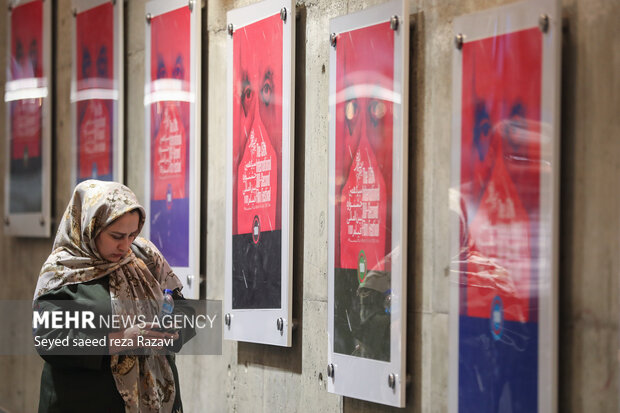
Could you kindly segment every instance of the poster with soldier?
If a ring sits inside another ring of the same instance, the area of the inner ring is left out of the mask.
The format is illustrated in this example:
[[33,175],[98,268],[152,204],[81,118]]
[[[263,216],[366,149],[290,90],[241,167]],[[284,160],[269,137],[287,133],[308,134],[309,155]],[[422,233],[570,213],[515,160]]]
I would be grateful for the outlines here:
[[[293,115],[292,60],[293,53],[292,44],[295,9],[291,1],[271,0],[228,12],[228,39],[229,55],[228,100],[227,204],[227,252],[227,308],[235,314],[235,324],[230,326],[229,338],[283,345],[290,345],[290,338],[284,331],[290,328],[290,297],[292,240],[293,148],[292,119]],[[242,327],[246,319],[249,324],[268,322],[270,333],[264,335]],[[281,317],[282,334],[273,328]],[[268,310],[259,313],[253,310]],[[259,319],[252,318],[260,313]]]
[[[403,184],[406,180],[406,126],[403,122],[406,97],[403,66],[405,37],[408,29],[402,2],[387,3],[387,9],[380,7],[332,20],[332,49],[330,59],[330,131],[329,278],[330,358],[342,366],[345,359],[353,365],[379,369],[395,369],[404,359],[401,345],[404,335],[404,285],[406,281],[403,231],[406,227],[406,196]],[[374,401],[372,391],[365,394],[359,388],[347,389],[347,383],[339,384],[342,378],[360,373],[354,370],[334,373],[334,390],[338,393]],[[395,391],[390,398],[377,401],[399,406],[400,400]]]
[[74,148],[73,175],[74,184],[89,179],[122,181],[122,125],[118,118],[122,101],[119,94],[122,90],[122,76],[120,72],[123,63],[118,61],[122,58],[122,40],[118,29],[122,13],[123,2],[112,3],[106,0],[100,0],[98,4],[88,0],[74,0],[73,54],[72,107]]
[[391,239],[388,235],[391,224],[392,186],[393,100],[386,91],[392,92],[394,78],[394,33],[387,22],[343,33],[339,36],[337,46],[336,93],[340,98],[336,103],[335,182],[335,241],[334,352],[385,361],[390,361],[391,265],[389,258]]
[[197,297],[199,293],[199,212],[200,142],[197,137],[200,129],[198,111],[199,107],[200,17],[200,8],[181,0],[169,1],[158,0],[146,3],[146,28],[147,44],[145,84],[145,120],[147,167],[146,194],[148,198],[147,221],[145,225],[150,240],[157,246],[180,277],[190,296]]
[[[555,158],[554,99],[544,93],[554,85],[544,82],[544,72],[556,70],[547,58],[553,58],[557,32],[539,26],[540,13],[548,13],[546,18],[556,19],[554,2],[527,2],[459,18],[455,23],[455,32],[463,36],[460,48],[455,51],[455,102],[460,109],[454,131],[453,184],[452,208],[458,218],[453,224],[453,324],[459,327],[451,333],[455,359],[451,364],[453,374],[451,412],[553,412],[552,402],[546,398],[553,392],[552,361],[553,324],[549,304],[553,295],[554,263],[551,246],[555,243],[553,220],[556,188],[551,184],[559,166]],[[534,4],[543,11],[533,12]]]
[[50,131],[49,46],[50,14],[49,5],[41,0],[9,2],[9,39],[7,77],[4,99],[6,103],[7,116],[6,177],[7,192],[4,222],[6,234],[29,236],[49,236],[49,207]]

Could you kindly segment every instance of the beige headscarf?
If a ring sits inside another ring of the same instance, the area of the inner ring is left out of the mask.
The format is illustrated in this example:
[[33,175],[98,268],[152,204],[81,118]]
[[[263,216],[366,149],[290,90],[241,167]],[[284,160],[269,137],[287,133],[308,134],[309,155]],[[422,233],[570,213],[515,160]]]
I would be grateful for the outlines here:
[[[35,300],[50,291],[66,285],[88,282],[108,275],[113,315],[136,315],[143,314],[149,319],[158,314],[163,298],[162,290],[181,288],[181,283],[155,246],[144,238],[137,238],[132,245],[131,251],[118,262],[110,262],[102,258],[96,248],[95,239],[103,229],[125,213],[136,210],[140,212],[139,231],[144,223],[145,212],[130,189],[120,183],[89,180],[77,185],[58,229],[51,254],[43,265],[34,295]],[[111,366],[117,389],[125,401],[126,413],[170,412],[173,406],[176,391],[172,371],[164,355],[112,355]]]

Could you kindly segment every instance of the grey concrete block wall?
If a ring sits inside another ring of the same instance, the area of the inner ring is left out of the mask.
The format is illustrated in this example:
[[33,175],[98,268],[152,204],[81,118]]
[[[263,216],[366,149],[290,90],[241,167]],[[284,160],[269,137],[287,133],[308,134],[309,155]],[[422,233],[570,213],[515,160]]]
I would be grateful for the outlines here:
[[[225,342],[222,356],[178,357],[184,403],[187,412],[278,411],[376,412],[380,411],[447,412],[449,276],[449,228],[448,189],[449,185],[451,86],[452,20],[460,15],[512,2],[508,0],[409,0],[412,17],[409,192],[408,371],[412,377],[405,410],[399,410],[326,393],[327,321],[327,183],[329,19],[377,4],[382,1],[343,0],[298,1],[297,50],[295,245],[294,315],[300,322],[290,349],[245,343]],[[562,68],[562,150],[559,318],[559,412],[619,412],[618,320],[620,316],[620,117],[616,113],[620,104],[620,24],[620,2],[611,0],[563,0],[562,13],[565,20]],[[205,250],[208,299],[224,298],[224,261],[223,252],[225,201],[225,147],[226,11],[253,3],[253,0],[208,0],[205,6],[203,22],[207,67],[203,67],[203,80],[209,93],[202,97],[204,133],[207,202]],[[144,91],[144,0],[125,1],[126,182],[143,199]],[[55,1],[55,50],[54,189],[54,215],[58,221],[70,196],[70,113],[69,109],[71,0]],[[0,299],[31,299],[40,266],[51,249],[51,239],[27,239],[6,237],[0,225]],[[41,363],[35,356],[0,356],[0,405],[14,412],[36,411]],[[4,85],[6,61],[6,7],[0,10],[0,85]],[[0,138],[5,142],[5,103],[0,99]],[[4,211],[4,179],[0,179],[0,204]],[[4,178],[5,161],[3,145],[0,172]]]

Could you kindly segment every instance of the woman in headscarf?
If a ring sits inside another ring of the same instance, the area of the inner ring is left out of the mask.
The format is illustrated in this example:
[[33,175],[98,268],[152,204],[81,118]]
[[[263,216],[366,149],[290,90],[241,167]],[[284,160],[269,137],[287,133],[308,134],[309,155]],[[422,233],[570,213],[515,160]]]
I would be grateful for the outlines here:
[[[72,304],[72,310],[90,311],[97,315],[96,329],[80,328],[48,329],[40,328],[34,332],[36,338],[80,340],[94,340],[77,355],[60,350],[40,353],[46,361],[42,372],[39,412],[124,412],[129,413],[182,412],[178,378],[173,355],[161,351],[161,338],[174,343],[165,349],[176,351],[196,333],[191,327],[171,332],[165,331],[146,321],[156,320],[160,313],[164,289],[172,289],[176,304],[175,311],[187,316],[192,314],[191,307],[182,305],[181,283],[157,248],[148,240],[137,237],[144,223],[145,212],[132,191],[119,183],[88,180],[77,185],[58,229],[51,254],[42,267],[34,296],[34,308],[40,312],[57,310]],[[142,320],[134,324],[101,325],[100,316],[120,320]],[[91,355],[82,355],[90,350]]]

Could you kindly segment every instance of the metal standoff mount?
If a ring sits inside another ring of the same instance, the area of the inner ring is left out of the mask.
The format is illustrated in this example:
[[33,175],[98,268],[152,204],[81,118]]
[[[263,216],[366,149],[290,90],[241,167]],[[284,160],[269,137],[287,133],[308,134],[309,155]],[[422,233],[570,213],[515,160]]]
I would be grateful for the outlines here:
[[280,17],[282,21],[286,22],[287,16],[287,10],[284,6],[280,11]]
[[539,17],[539,26],[540,30],[544,33],[547,33],[549,28],[549,16],[546,14],[541,14]]
[[330,36],[330,43],[333,48],[336,48],[337,40],[337,34],[335,33],[331,33]]
[[46,221],[45,222],[45,217],[41,216],[39,221],[40,225],[40,226],[44,226]]
[[188,0],[188,7],[190,11],[190,13],[193,12],[193,11],[195,0]]
[[230,313],[226,313],[224,317],[224,322],[226,326],[230,327],[231,323],[231,317]]
[[146,19],[147,24],[150,24],[152,17],[151,13],[147,13],[145,17]]
[[195,275],[189,274],[186,278],[187,284],[190,288],[192,285],[195,277],[193,276]]
[[394,374],[392,373],[391,372],[388,376],[388,385],[391,389],[395,389],[396,382],[396,378]]
[[228,35],[232,37],[234,32],[234,27],[232,23],[229,23],[227,27],[227,29]]
[[397,30],[399,25],[399,21],[398,16],[395,15],[391,17],[390,22],[390,26],[391,30],[395,31]]
[[281,317],[279,317],[276,322],[276,326],[278,331],[283,332],[284,328],[284,319]]
[[334,365],[330,363],[330,364],[327,365],[327,374],[330,378],[334,379],[335,370]]
[[463,46],[464,40],[464,35],[460,33],[456,35],[454,39],[455,45],[455,47],[459,50],[461,50]]

